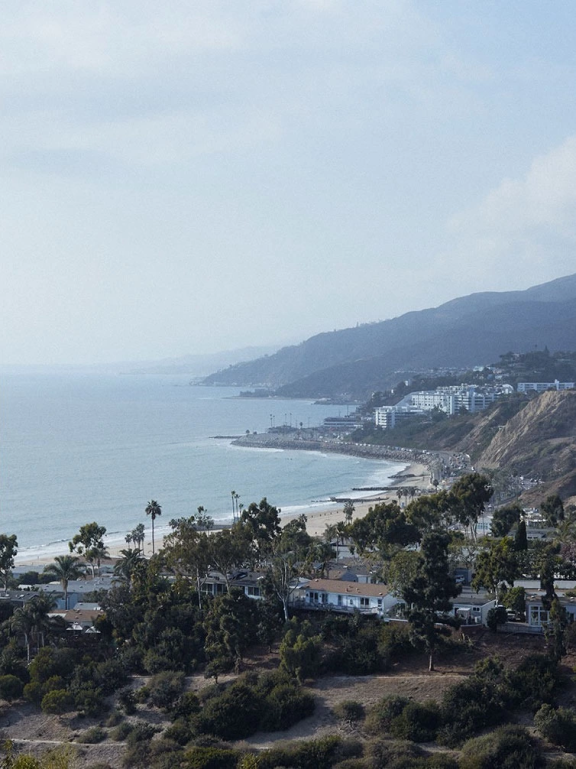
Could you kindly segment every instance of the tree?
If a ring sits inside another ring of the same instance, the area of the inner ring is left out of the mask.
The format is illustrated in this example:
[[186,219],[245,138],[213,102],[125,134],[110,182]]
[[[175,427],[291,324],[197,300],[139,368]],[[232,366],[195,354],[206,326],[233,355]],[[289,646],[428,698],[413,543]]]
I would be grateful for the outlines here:
[[352,500],[347,500],[344,504],[343,512],[344,514],[344,520],[347,525],[349,525],[352,523],[353,515],[355,511],[355,507]]
[[546,522],[550,527],[555,528],[564,520],[565,514],[562,499],[556,494],[547,496],[545,501],[541,503],[540,508],[541,513]]
[[496,509],[492,517],[491,524],[491,532],[493,537],[502,537],[507,536],[514,525],[519,523],[524,510],[517,504],[512,504]]
[[187,518],[174,519],[170,521],[171,533],[165,538],[163,551],[167,566],[177,575],[193,577],[195,581],[199,606],[202,607],[202,589],[212,562],[211,538],[216,535],[209,535],[204,532],[199,532],[196,523],[195,516]]
[[142,552],[139,548],[129,548],[120,550],[121,557],[114,566],[114,575],[126,581],[130,586],[132,583],[133,577],[135,573],[140,567],[144,560]]
[[476,568],[471,587],[476,591],[482,586],[496,595],[497,603],[499,590],[501,584],[512,586],[519,573],[518,563],[513,540],[507,536],[499,540],[491,541],[487,549],[479,553],[476,562]]
[[14,566],[14,560],[17,553],[18,544],[16,535],[12,535],[0,534],[0,576],[4,584],[4,589],[7,590],[8,586],[8,581],[11,571]]
[[225,529],[214,533],[206,537],[210,562],[223,576],[226,584],[227,591],[230,592],[230,578],[232,570],[243,563],[248,558],[248,544],[246,539],[238,534],[242,531],[235,526],[231,529]]
[[156,500],[150,500],[147,505],[145,509],[145,514],[151,516],[152,543],[152,553],[154,556],[155,550],[154,527],[156,517],[161,516],[161,507]]
[[251,503],[248,508],[242,511],[239,525],[243,535],[250,541],[251,560],[255,563],[262,563],[273,551],[275,539],[281,534],[281,530],[279,510],[268,503],[267,499],[263,498],[259,504]]
[[82,525],[78,532],[69,543],[70,553],[76,552],[85,558],[91,568],[93,578],[95,575],[95,563],[100,561],[100,559],[106,551],[103,539],[106,533],[106,527],[100,526],[95,522]]
[[81,576],[82,572],[79,566],[79,558],[69,555],[57,556],[54,563],[45,567],[44,572],[53,576],[60,581],[64,593],[65,609],[68,609],[68,589],[69,581],[77,579]]
[[454,623],[448,615],[452,607],[450,599],[457,596],[461,590],[449,572],[448,549],[450,538],[448,533],[434,531],[427,534],[422,538],[418,574],[405,588],[403,598],[410,607],[408,618],[410,623],[410,635],[415,645],[423,645],[429,657],[429,670],[434,671],[434,655],[438,644],[439,630],[436,626],[440,623]]
[[478,519],[483,515],[486,505],[492,496],[493,490],[487,477],[478,473],[471,473],[460,478],[451,486],[450,495],[454,503],[454,514],[457,520],[461,525],[469,527],[471,537],[474,541],[477,536],[477,529]]
[[36,640],[36,646],[44,646],[45,636],[46,631],[50,628],[50,621],[48,615],[49,611],[54,607],[54,602],[52,598],[47,595],[35,596],[22,607],[17,608],[9,621],[9,626],[12,631],[23,635],[27,651],[27,660],[30,662],[32,643]]
[[[231,592],[215,598],[210,604],[205,621],[206,633],[205,651],[211,673],[222,672],[226,669],[238,668],[246,650],[254,640],[255,629],[257,625],[257,604],[238,590],[232,590]],[[210,667],[211,662],[215,663]]]
[[517,529],[514,540],[514,549],[518,552],[523,552],[527,551],[528,547],[527,531],[526,527],[526,523],[523,518],[519,523]]
[[145,531],[145,527],[143,523],[139,523],[131,532],[131,540],[136,546],[138,548],[144,552]]

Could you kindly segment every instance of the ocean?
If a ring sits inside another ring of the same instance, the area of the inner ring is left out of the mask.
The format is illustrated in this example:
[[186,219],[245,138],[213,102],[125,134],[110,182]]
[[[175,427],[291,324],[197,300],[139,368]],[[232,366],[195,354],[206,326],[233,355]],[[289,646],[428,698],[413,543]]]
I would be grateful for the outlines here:
[[150,527],[144,510],[149,499],[156,499],[162,507],[162,516],[155,522],[159,535],[172,518],[192,515],[201,504],[215,520],[230,520],[232,513],[231,490],[235,490],[244,506],[265,497],[285,514],[329,506],[329,496],[349,495],[353,487],[383,485],[404,466],[392,463],[317,452],[267,450],[233,447],[229,439],[212,437],[244,434],[246,430],[263,432],[272,424],[316,426],[326,417],[347,413],[345,406],[315,405],[312,401],[238,398],[239,389],[189,386],[189,377],[152,375],[108,375],[89,373],[0,373],[0,532],[17,534],[21,555],[46,552],[68,541],[84,523],[95,521],[107,527],[112,540],[120,541],[139,521]]

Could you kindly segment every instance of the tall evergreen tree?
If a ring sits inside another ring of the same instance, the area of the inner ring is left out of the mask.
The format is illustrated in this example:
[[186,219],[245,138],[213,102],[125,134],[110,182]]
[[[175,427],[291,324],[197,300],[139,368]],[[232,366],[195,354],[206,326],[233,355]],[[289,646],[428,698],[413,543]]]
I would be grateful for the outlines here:
[[448,549],[450,535],[444,532],[434,531],[425,535],[422,541],[418,574],[404,589],[403,597],[410,607],[408,618],[411,625],[410,632],[413,642],[417,645],[423,645],[429,657],[429,670],[434,671],[434,655],[437,647],[439,635],[438,623],[452,623],[453,619],[448,614],[451,609],[451,599],[460,593],[461,587],[457,585],[449,570]]

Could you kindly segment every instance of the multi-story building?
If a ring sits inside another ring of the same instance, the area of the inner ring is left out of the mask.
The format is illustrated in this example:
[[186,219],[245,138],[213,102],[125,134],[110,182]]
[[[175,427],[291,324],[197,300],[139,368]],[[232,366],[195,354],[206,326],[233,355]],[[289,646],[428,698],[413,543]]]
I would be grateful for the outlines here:
[[540,393],[549,390],[554,390],[561,391],[569,389],[574,389],[576,386],[575,382],[560,382],[557,380],[551,383],[537,382],[521,382],[517,384],[517,388],[518,392],[536,391]]

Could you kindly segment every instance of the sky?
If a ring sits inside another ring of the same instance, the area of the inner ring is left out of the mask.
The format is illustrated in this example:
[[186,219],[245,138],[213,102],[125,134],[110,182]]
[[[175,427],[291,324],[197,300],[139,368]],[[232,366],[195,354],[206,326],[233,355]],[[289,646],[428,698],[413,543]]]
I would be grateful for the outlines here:
[[90,0],[3,0],[0,37],[0,364],[94,363],[161,358],[301,340],[319,332],[389,318],[478,291],[518,290],[576,272],[576,17],[573,0],[482,0],[167,0]]

